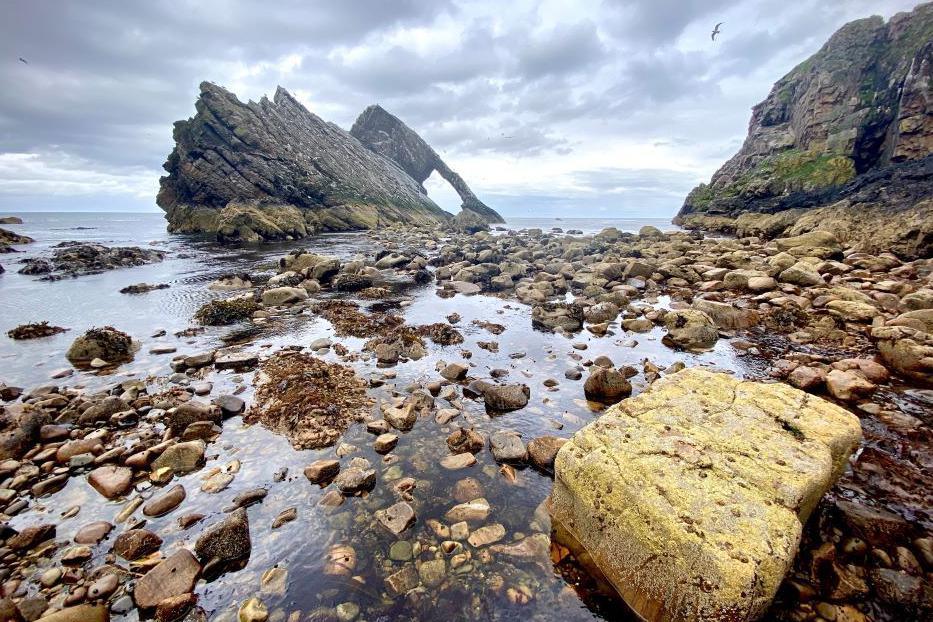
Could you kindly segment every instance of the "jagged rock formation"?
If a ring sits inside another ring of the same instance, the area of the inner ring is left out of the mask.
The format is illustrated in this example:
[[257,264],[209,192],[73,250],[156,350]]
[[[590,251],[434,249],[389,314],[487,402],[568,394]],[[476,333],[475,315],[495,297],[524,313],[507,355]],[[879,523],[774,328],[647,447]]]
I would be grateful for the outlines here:
[[[832,217],[854,222],[865,218],[885,225],[882,231],[872,230],[874,240],[864,236],[863,228],[840,223],[842,241],[866,244],[866,250],[878,250],[877,245],[896,246],[902,254],[924,256],[933,252],[933,229],[928,218],[930,198],[933,194],[933,21],[933,2],[893,17],[886,23],[878,16],[849,23],[832,36],[819,52],[795,68],[775,85],[767,99],[753,109],[748,136],[739,152],[716,172],[709,184],[702,184],[691,192],[674,222],[689,226],[741,232],[780,234],[779,220],[786,228],[798,223],[803,212],[767,221],[768,231],[755,231],[756,224],[786,210],[833,209],[810,216],[813,226],[832,227]],[[752,213],[737,226],[734,217]]]
[[371,150],[394,161],[420,185],[435,171],[453,187],[462,200],[462,209],[475,212],[487,223],[500,223],[505,221],[498,213],[480,201],[460,176],[450,168],[430,146],[415,132],[399,119],[378,105],[371,105],[362,112],[349,132]]
[[422,187],[395,163],[365,147],[349,133],[311,113],[280,86],[272,100],[264,97],[258,102],[241,103],[235,95],[218,86],[207,82],[201,84],[196,116],[174,124],[175,147],[164,166],[169,175],[161,178],[157,204],[165,210],[170,232],[214,232],[221,241],[255,241],[303,237],[314,232],[371,228],[394,222],[418,224],[445,224],[453,218],[427,197]]

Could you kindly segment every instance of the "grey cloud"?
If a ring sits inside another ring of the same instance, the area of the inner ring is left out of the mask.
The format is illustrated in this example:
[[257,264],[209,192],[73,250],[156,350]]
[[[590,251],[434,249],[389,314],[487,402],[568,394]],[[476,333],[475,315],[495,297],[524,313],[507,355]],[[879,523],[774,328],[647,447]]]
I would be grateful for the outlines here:
[[[534,7],[453,0],[358,0],[343,2],[201,0],[197,3],[84,1],[59,3],[13,0],[0,8],[0,85],[0,154],[38,153],[52,171],[64,161],[85,167],[89,177],[105,176],[111,189],[156,179],[172,145],[171,122],[192,115],[199,81],[210,80],[236,90],[241,100],[272,92],[277,83],[307,98],[314,112],[347,128],[366,104],[381,103],[447,155],[479,157],[494,155],[535,158],[566,154],[569,168],[579,153],[624,142],[677,150],[711,171],[742,141],[751,105],[764,98],[773,82],[822,43],[842,22],[873,12],[912,8],[914,0],[802,0],[790,6],[783,0],[608,0],[590,14],[568,5],[555,15]],[[539,197],[542,202],[606,196],[660,206],[691,183],[681,173],[608,169],[574,172],[581,194]],[[437,50],[413,44],[397,29],[451,27],[457,32]],[[708,42],[705,29],[726,18],[724,36],[714,45]],[[279,72],[275,64],[293,54],[301,65]],[[683,46],[683,40],[702,31],[704,47]],[[723,85],[743,80],[741,97]]]

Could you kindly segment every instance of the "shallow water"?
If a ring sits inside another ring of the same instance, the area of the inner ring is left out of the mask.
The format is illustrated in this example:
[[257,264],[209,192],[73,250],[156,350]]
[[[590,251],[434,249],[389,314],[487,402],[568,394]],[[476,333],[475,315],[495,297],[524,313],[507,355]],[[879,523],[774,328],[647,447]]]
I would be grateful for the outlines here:
[[[384,595],[383,578],[403,566],[387,558],[395,537],[374,520],[373,513],[398,501],[391,485],[404,476],[417,479],[413,503],[418,522],[399,536],[428,552],[442,542],[426,524],[457,504],[450,493],[457,481],[469,476],[478,479],[493,510],[487,522],[506,526],[505,545],[535,533],[551,534],[543,502],[551,490],[551,479],[531,469],[519,469],[515,483],[503,476],[488,450],[478,453],[476,466],[449,472],[437,464],[449,453],[444,439],[459,426],[473,427],[487,435],[498,430],[517,430],[528,440],[547,433],[566,438],[595,418],[601,408],[583,398],[583,381],[567,381],[563,371],[602,354],[617,364],[640,368],[646,358],[662,368],[675,362],[720,367],[751,378],[764,375],[763,365],[721,339],[713,351],[694,356],[662,347],[660,328],[646,334],[594,336],[585,331],[570,338],[532,329],[529,306],[488,296],[438,297],[432,284],[406,291],[408,304],[399,311],[411,325],[439,322],[455,311],[466,343],[444,347],[426,341],[428,356],[390,368],[397,376],[369,393],[378,400],[387,398],[391,390],[436,380],[439,362],[467,361],[471,376],[484,378],[495,368],[508,370],[508,381],[527,383],[532,397],[526,409],[491,417],[480,403],[461,398],[463,415],[442,428],[431,417],[418,421],[386,459],[372,451],[373,437],[362,424],[352,427],[342,440],[372,462],[379,476],[373,493],[348,499],[337,509],[317,505],[325,490],[307,482],[301,470],[315,459],[335,456],[336,448],[298,452],[284,438],[237,418],[224,422],[222,435],[208,446],[205,468],[177,479],[187,490],[187,500],[167,516],[147,520],[147,527],[164,538],[163,554],[180,545],[191,546],[204,527],[224,517],[223,510],[239,492],[263,486],[270,492],[263,502],[249,509],[253,549],[246,567],[196,587],[203,608],[227,620],[240,602],[258,593],[278,620],[295,611],[307,612],[350,602],[361,607],[360,620],[527,620],[631,620],[619,602],[601,596],[584,573],[570,562],[555,567],[549,558],[521,559],[474,550],[473,561],[453,571],[442,585],[394,601]],[[243,250],[219,250],[203,240],[166,235],[148,215],[90,230],[59,229],[22,226],[15,228],[42,241],[28,249],[31,255],[62,239],[87,239],[110,244],[138,244],[142,236],[170,253],[160,264],[50,283],[11,273],[10,255],[0,257],[9,272],[0,277],[0,308],[4,331],[23,321],[47,320],[73,329],[68,333],[43,340],[19,342],[0,337],[0,380],[31,386],[48,383],[51,371],[68,366],[63,353],[72,339],[92,325],[113,324],[143,343],[135,359],[111,376],[74,375],[57,384],[108,385],[125,376],[167,378],[171,356],[148,354],[153,344],[175,344],[182,355],[217,347],[230,328],[210,328],[194,338],[177,338],[172,334],[187,327],[196,308],[207,298],[230,295],[208,291],[205,284],[222,273],[271,271],[274,260],[295,245],[346,258],[376,248],[364,234],[327,235],[289,245]],[[65,488],[12,519],[16,528],[56,518],[73,504],[82,506],[79,515],[60,522],[57,539],[70,539],[79,527],[95,520],[114,520],[124,502],[107,502],[80,477],[72,477]],[[277,319],[267,333],[243,349],[267,353],[288,345],[305,346],[323,336],[359,353],[364,339],[334,338],[329,322],[307,313]],[[338,543],[353,546],[358,560],[351,579],[323,574],[326,551]],[[205,378],[215,383],[211,397],[247,387],[242,396],[250,402],[251,373],[211,372]],[[212,495],[199,490],[204,476],[236,459],[243,464],[230,487]],[[273,566],[288,569],[285,593],[260,593],[260,576]],[[170,283],[171,288],[134,296],[117,293],[122,286],[142,281]],[[368,359],[352,363],[362,377],[382,379],[385,371]],[[283,509],[297,508],[298,519],[272,531],[271,522]],[[207,518],[185,532],[178,527],[178,515],[201,512]],[[474,319],[500,323],[508,328],[498,337],[471,323]],[[100,562],[124,526],[120,525],[94,550]],[[498,354],[479,348],[477,341],[498,341]],[[146,499],[163,490],[142,485],[137,492]],[[631,379],[636,394],[645,388],[643,375]],[[276,472],[288,468],[286,481],[275,482]],[[663,307],[670,302],[663,297],[645,303]],[[551,390],[542,385],[550,377],[560,382]],[[527,595],[528,603],[515,604],[515,593]],[[167,337],[150,338],[157,329],[168,330]],[[162,379],[149,392],[166,388]],[[324,359],[340,360],[331,350]]]

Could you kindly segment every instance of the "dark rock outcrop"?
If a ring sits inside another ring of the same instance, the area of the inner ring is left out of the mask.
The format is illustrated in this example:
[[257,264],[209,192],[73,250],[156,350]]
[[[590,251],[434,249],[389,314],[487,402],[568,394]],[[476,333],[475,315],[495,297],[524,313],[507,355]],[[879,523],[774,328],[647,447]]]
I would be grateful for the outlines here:
[[462,208],[478,215],[487,223],[500,223],[505,222],[501,216],[478,199],[459,174],[453,171],[440,157],[418,134],[399,119],[378,105],[372,105],[365,109],[356,120],[350,131],[361,143],[373,151],[395,162],[420,185],[435,171],[453,187],[462,200]]
[[878,16],[851,22],[834,34],[822,49],[775,84],[767,99],[754,108],[747,137],[740,151],[717,171],[709,184],[701,184],[690,193],[674,222],[687,226],[769,237],[823,228],[832,229],[843,242],[871,251],[889,250],[906,257],[933,254],[933,227],[930,223],[933,184],[933,2],[893,17],[886,23]]
[[264,97],[258,102],[241,103],[234,94],[212,83],[201,83],[196,116],[174,124],[175,147],[164,166],[169,175],[162,177],[157,202],[166,212],[170,232],[214,232],[221,241],[256,241],[303,237],[314,232],[372,228],[389,223],[436,224],[448,222],[452,218],[429,199],[421,186],[395,163],[369,149],[345,131],[311,113],[280,86],[272,100]]
[[0,253],[14,252],[13,245],[26,244],[33,242],[33,239],[26,236],[15,233],[6,229],[0,228]]
[[163,261],[165,252],[137,247],[108,247],[101,244],[70,241],[57,244],[49,257],[34,257],[24,260],[19,272],[28,275],[41,275],[40,280],[51,281],[101,273],[108,270],[138,266]]

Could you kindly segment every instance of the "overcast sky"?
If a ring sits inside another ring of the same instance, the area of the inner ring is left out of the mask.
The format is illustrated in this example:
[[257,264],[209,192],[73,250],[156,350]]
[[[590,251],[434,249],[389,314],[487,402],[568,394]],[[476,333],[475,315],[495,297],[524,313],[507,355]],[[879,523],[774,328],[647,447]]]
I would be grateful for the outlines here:
[[[43,210],[154,211],[161,166],[172,147],[171,123],[192,115],[199,82],[207,79],[230,89],[245,102],[284,86],[315,113],[347,129],[367,105],[378,102],[421,134],[488,204],[509,216],[672,216],[693,184],[705,180],[742,144],[751,109],[780,77],[819,48],[838,27],[851,19],[912,9],[916,0],[583,0],[553,2],[424,0],[256,1],[200,0],[164,2],[5,0],[0,7],[0,212]],[[434,176],[426,183],[431,197],[448,210],[457,211],[460,200]],[[716,43],[709,40],[713,24],[725,21]]]

